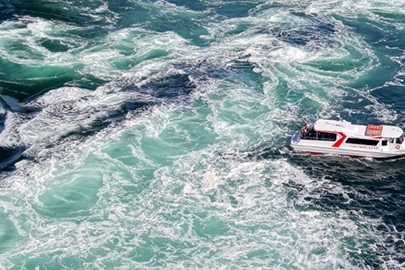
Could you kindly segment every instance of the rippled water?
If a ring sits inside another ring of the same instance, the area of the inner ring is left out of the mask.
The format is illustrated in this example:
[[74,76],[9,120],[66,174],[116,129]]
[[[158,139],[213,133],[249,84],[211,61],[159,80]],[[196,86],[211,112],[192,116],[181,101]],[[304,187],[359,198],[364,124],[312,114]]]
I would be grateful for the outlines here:
[[357,124],[371,122],[404,126],[405,53],[405,1],[196,1],[107,1],[35,1],[0,0],[0,269],[377,269],[401,269],[405,267],[405,160],[380,161],[294,154],[288,144],[290,137],[303,122],[313,122],[319,118],[343,118]]

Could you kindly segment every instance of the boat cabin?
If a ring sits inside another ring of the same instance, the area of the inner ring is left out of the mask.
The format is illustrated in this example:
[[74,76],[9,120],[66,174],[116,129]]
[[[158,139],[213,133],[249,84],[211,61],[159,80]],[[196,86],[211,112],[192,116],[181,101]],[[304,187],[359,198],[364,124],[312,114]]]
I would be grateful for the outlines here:
[[337,142],[331,146],[334,147],[345,146],[353,148],[379,149],[381,147],[386,147],[392,149],[399,149],[401,144],[404,142],[404,135],[402,129],[396,126],[380,125],[354,125],[349,122],[343,120],[339,121],[333,120],[325,120],[321,119],[321,120],[316,121],[314,125],[310,125],[306,131],[302,130],[301,132],[300,139],[305,140],[328,141]]

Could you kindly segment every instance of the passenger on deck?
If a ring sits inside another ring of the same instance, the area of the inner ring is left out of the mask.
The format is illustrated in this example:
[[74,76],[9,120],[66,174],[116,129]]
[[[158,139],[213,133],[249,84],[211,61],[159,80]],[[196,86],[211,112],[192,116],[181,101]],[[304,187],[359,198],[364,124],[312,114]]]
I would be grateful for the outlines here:
[[311,126],[308,131],[307,134],[309,137],[314,138],[316,134],[313,126]]
[[304,138],[306,136],[307,130],[307,124],[306,123],[302,126],[301,131],[301,138]]
[[302,126],[301,132],[304,134],[306,134],[307,130],[308,127],[306,123]]

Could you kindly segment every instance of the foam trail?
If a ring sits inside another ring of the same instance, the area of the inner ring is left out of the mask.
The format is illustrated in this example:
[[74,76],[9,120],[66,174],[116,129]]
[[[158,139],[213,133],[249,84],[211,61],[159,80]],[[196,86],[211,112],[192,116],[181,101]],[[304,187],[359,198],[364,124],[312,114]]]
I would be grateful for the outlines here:
[[[378,94],[385,91],[391,95],[393,83],[401,84],[403,47],[389,33],[400,39],[404,1],[354,3],[345,1],[300,1],[235,3],[220,1],[209,3],[180,3],[176,1],[128,2],[119,7],[101,0],[79,6],[75,1],[44,6],[41,14],[29,5],[14,18],[3,21],[0,26],[0,58],[9,69],[1,80],[1,94],[19,100],[20,111],[13,112],[4,105],[4,128],[0,135],[1,147],[28,148],[12,169],[1,171],[0,208],[0,264],[2,268],[52,269],[123,268],[150,269],[174,268],[241,269],[348,269],[403,268],[403,221],[398,213],[403,201],[403,161],[393,161],[388,163],[330,157],[312,158],[291,153],[287,140],[303,121],[311,122],[321,117],[332,118],[341,114],[353,122],[374,121],[399,123],[401,107]],[[52,19],[46,18],[47,13],[54,13]]]

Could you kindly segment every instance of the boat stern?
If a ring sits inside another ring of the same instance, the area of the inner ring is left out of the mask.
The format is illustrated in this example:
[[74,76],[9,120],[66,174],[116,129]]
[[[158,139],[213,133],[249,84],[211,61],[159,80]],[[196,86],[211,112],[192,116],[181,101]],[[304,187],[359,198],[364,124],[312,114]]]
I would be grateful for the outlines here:
[[292,147],[300,142],[301,138],[301,134],[300,131],[296,131],[292,137],[290,143]]

